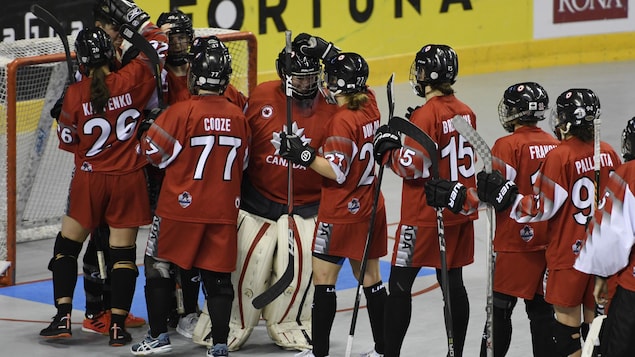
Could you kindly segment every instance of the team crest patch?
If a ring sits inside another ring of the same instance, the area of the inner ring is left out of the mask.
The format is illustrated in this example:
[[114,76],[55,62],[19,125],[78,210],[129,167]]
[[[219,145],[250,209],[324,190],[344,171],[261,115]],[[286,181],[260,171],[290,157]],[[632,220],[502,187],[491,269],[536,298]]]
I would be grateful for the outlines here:
[[81,170],[87,172],[92,172],[93,170],[93,168],[91,164],[87,162],[83,162],[81,166]]
[[265,105],[261,110],[261,116],[265,119],[269,119],[273,114],[273,107],[270,105]]
[[577,255],[580,253],[583,243],[582,245],[582,240],[579,239],[575,241],[575,242],[572,246],[572,250],[575,255]]
[[348,210],[353,214],[355,214],[359,212],[360,207],[360,203],[358,199],[357,198],[353,198],[348,204]]
[[526,225],[519,231],[521,239],[525,242],[527,242],[531,241],[534,237],[534,230],[531,226],[527,225]]
[[189,192],[185,191],[178,196],[178,201],[181,207],[183,208],[187,208],[192,202],[192,197]]

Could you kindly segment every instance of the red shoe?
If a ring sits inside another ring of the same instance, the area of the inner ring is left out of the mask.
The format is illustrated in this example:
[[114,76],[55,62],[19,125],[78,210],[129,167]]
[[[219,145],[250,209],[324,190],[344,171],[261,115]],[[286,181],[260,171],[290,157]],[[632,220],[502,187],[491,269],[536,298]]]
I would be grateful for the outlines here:
[[82,326],[82,331],[92,333],[104,335],[109,335],[110,315],[110,311],[104,311],[94,315],[88,316],[84,318]]
[[128,314],[125,321],[125,328],[136,328],[141,327],[146,324],[146,320],[140,317],[135,317],[132,313],[128,313]]

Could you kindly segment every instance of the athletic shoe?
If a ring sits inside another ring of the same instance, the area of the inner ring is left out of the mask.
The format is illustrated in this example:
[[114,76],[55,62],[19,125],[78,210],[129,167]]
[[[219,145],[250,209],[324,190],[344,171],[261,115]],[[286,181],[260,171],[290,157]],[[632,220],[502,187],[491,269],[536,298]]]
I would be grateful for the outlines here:
[[373,347],[370,351],[363,353],[360,354],[360,357],[382,357],[385,355],[376,352]]
[[145,356],[147,355],[167,353],[172,351],[172,348],[168,333],[162,333],[156,338],[151,337],[149,330],[147,336],[140,342],[135,344],[131,347],[131,351],[133,355]]
[[120,327],[115,323],[110,329],[109,333],[110,337],[109,345],[116,347],[123,346],[132,341],[132,337],[125,329]]
[[55,315],[53,318],[53,320],[48,327],[40,331],[40,336],[47,338],[68,338],[72,336],[70,314],[67,314],[63,316]]
[[110,311],[103,311],[97,314],[85,315],[82,326],[82,331],[92,333],[104,335],[109,335],[110,315]]
[[193,333],[199,319],[199,315],[195,312],[194,312],[180,318],[177,326],[176,331],[183,336],[187,338],[192,338]]
[[144,326],[146,324],[146,320],[140,317],[135,316],[131,313],[128,313],[128,314],[125,321],[125,327],[128,328],[136,328]]
[[229,355],[228,348],[229,347],[225,344],[215,344],[215,345],[209,348],[206,355],[208,357],[225,357]]
[[[295,357],[315,357],[315,356],[312,351],[313,350],[305,350],[303,351],[298,353],[293,356]],[[328,357],[330,356],[325,356]]]

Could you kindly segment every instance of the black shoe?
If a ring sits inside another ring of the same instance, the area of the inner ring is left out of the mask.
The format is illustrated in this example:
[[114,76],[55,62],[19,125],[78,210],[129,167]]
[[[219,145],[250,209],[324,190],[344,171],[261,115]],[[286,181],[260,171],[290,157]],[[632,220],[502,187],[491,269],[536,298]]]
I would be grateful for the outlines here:
[[115,322],[111,327],[109,332],[110,338],[109,345],[117,347],[119,346],[123,346],[131,342],[132,338],[130,334],[123,328],[118,326]]
[[47,338],[68,338],[72,336],[70,314],[65,315],[61,316],[55,315],[50,325],[46,328],[40,331],[40,336]]

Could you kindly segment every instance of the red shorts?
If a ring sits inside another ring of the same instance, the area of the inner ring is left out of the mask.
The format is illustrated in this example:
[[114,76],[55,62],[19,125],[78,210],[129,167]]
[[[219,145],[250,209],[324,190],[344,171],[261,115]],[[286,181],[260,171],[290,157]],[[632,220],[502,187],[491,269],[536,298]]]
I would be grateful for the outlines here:
[[[392,265],[406,267],[430,267],[441,268],[440,259],[439,240],[438,232],[436,227],[425,227],[417,226],[399,225],[396,234],[396,239],[393,250]],[[448,268],[456,268],[465,266],[474,262],[474,228],[472,220],[458,225],[444,226],[444,233],[446,248],[446,259]]]
[[124,175],[111,175],[103,173],[88,172],[76,169],[70,184],[69,203],[66,214],[79,222],[84,228],[91,230],[103,223],[115,228],[127,228],[143,226],[151,223],[151,219],[147,186],[144,172],[140,169]]
[[594,282],[594,276],[580,272],[572,268],[568,269],[548,271],[546,283],[545,296],[545,300],[555,306],[570,307],[574,307],[582,305],[589,309],[594,309],[595,301],[593,296]]
[[494,291],[528,300],[532,300],[536,294],[544,296],[543,281],[546,265],[545,250],[541,251],[519,252],[498,252],[496,258],[494,280]]
[[[313,252],[333,256],[344,257],[360,261],[362,260],[365,245],[368,237],[369,225],[368,221],[353,223],[332,224],[318,221],[316,225],[313,243]],[[368,254],[368,259],[377,259],[387,255],[387,228],[385,207],[378,207],[375,220],[372,240],[369,247]]]
[[216,272],[231,272],[235,270],[237,255],[237,225],[195,223],[178,221],[155,216],[148,239],[146,254],[171,262],[188,271],[193,267]]

